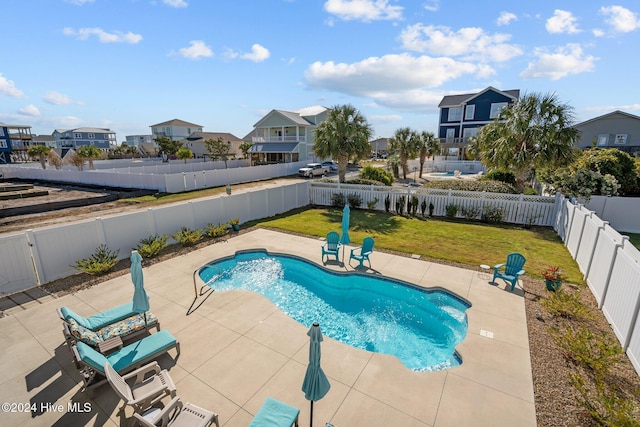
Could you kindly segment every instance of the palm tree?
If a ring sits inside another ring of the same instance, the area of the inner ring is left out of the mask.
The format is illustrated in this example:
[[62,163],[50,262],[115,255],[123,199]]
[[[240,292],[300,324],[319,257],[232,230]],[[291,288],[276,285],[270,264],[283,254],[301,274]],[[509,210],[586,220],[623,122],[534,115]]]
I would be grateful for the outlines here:
[[192,152],[189,148],[185,147],[182,147],[177,151],[176,155],[179,159],[183,160],[186,165],[187,161],[187,160],[192,158],[193,156]]
[[88,160],[89,164],[89,169],[93,170],[95,169],[93,161],[102,157],[102,151],[93,145],[87,145],[79,147],[76,151],[77,155],[83,159]]
[[526,180],[533,178],[535,170],[546,167],[552,170],[567,165],[573,161],[575,151],[574,147],[579,137],[579,131],[573,127],[573,107],[560,102],[555,94],[544,95],[534,93],[525,95],[516,102],[503,109],[495,121],[483,127],[469,145],[470,151],[478,155],[483,163],[490,168],[504,168],[514,171],[519,189],[523,189]]
[[398,156],[403,175],[403,179],[407,179],[407,163],[409,159],[415,158],[419,151],[420,147],[420,137],[416,132],[409,128],[405,127],[396,130],[393,137],[389,140],[391,150],[395,152]]
[[441,150],[439,141],[435,137],[434,133],[430,132],[423,131],[420,135],[419,157],[420,161],[420,169],[419,176],[421,177],[423,173],[423,167],[427,156],[433,156]]
[[51,148],[47,146],[43,145],[33,145],[28,148],[27,153],[30,157],[37,157],[40,162],[42,168],[46,170],[46,166],[45,159],[50,154]]
[[350,158],[360,158],[369,155],[371,151],[369,140],[372,134],[372,129],[364,117],[356,108],[349,104],[334,106],[329,112],[327,119],[318,126],[315,132],[315,141],[313,149],[316,156],[320,158],[330,158],[337,160],[339,181],[344,183],[348,163]]

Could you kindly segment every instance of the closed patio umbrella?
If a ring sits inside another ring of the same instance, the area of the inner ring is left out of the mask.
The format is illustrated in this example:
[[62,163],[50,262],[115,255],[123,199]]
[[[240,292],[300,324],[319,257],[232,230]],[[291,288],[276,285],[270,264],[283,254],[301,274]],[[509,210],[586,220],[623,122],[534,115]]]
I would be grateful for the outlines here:
[[144,314],[145,328],[147,327],[147,322],[146,313],[149,309],[149,299],[144,287],[144,281],[141,262],[142,262],[142,257],[136,250],[132,251],[130,259],[131,263],[130,271],[132,280],[134,286],[134,290],[132,310],[135,312]]
[[[348,204],[345,204],[343,211],[342,224],[341,229],[342,227],[342,233],[340,241],[341,245],[346,245],[350,243],[349,229],[350,217],[350,208]],[[344,260],[344,253],[346,249],[343,247],[343,262]]]
[[320,365],[321,353],[320,344],[323,338],[318,322],[314,322],[307,334],[310,338],[309,358],[309,362],[305,376],[303,381],[302,390],[305,394],[305,398],[310,401],[310,427],[312,427],[313,421],[313,407],[314,401],[319,400],[325,396],[331,387],[329,382]]

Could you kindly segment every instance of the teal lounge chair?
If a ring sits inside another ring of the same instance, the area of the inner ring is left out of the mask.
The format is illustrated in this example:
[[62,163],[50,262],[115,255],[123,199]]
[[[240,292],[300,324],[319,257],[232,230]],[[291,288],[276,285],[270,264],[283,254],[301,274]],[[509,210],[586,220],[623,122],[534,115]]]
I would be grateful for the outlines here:
[[132,310],[132,302],[130,302],[86,318],[77,314],[70,309],[64,306],[57,309],[59,317],[64,321],[74,320],[81,326],[92,331],[96,331],[108,325],[138,314]]
[[135,369],[167,352],[174,347],[177,351],[176,358],[180,353],[180,345],[174,336],[166,330],[162,330],[106,355],[99,352],[83,342],[77,342],[72,348],[76,366],[80,369],[83,379],[86,388],[94,387],[106,382],[104,367],[105,363],[109,363],[115,371],[121,374]]
[[[511,284],[511,291],[513,291],[518,281],[519,276],[525,272],[522,268],[526,261],[525,257],[521,254],[516,252],[508,254],[506,263],[496,265],[494,268],[494,273],[492,283],[495,283],[496,278],[500,278]],[[500,271],[504,266],[504,272]]]
[[373,252],[374,240],[372,237],[366,237],[363,241],[362,247],[355,248],[351,250],[350,258],[349,263],[350,263],[352,258],[360,262],[358,268],[362,268],[365,260],[369,262],[369,267],[371,267],[371,263],[369,257],[372,252]]
[[325,256],[335,256],[335,260],[339,262],[339,253],[341,245],[340,242],[340,236],[336,231],[332,231],[327,234],[326,241],[322,246],[322,260],[324,264]]

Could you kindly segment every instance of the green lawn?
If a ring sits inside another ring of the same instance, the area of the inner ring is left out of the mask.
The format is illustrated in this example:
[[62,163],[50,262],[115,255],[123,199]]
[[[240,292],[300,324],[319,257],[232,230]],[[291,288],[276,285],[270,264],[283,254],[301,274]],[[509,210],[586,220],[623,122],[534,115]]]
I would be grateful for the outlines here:
[[623,233],[628,236],[629,236],[630,241],[634,246],[640,250],[640,234],[627,233]]
[[[567,282],[576,283],[583,283],[583,276],[575,262],[557,234],[550,228],[535,228],[528,230],[508,225],[490,225],[478,223],[469,223],[457,220],[407,218],[380,212],[375,212],[351,209],[350,236],[353,245],[360,245],[365,236],[372,236],[375,240],[375,247],[431,258],[457,262],[476,267],[482,264],[493,265],[504,262],[509,252],[521,252],[527,259],[525,269],[528,275],[539,278],[539,271],[551,265],[560,265]],[[276,217],[251,222],[247,225],[259,225],[323,238],[330,230],[341,232],[342,210],[329,208],[321,209],[298,209]]]

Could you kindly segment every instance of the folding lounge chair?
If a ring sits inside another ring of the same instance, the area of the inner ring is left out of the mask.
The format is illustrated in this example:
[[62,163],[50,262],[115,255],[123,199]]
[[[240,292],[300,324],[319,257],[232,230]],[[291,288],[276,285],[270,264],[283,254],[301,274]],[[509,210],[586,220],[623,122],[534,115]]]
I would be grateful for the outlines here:
[[[162,400],[165,396],[170,395],[172,398],[176,396],[176,389],[172,379],[167,370],[161,370],[157,362],[153,362],[123,376],[120,376],[109,363],[105,363],[104,369],[107,380],[115,392],[124,402],[119,411],[123,411],[128,406],[132,406],[136,413],[141,413]],[[148,376],[149,373],[154,375]]]
[[129,372],[167,352],[172,348],[176,348],[178,357],[180,353],[180,344],[173,335],[165,330],[156,333],[130,344],[107,355],[103,354],[82,342],[75,343],[72,347],[75,362],[83,377],[85,388],[95,387],[106,382],[104,367],[106,363],[110,364],[116,372],[121,374]]
[[63,334],[67,343],[70,348],[75,342],[80,341],[93,347],[97,347],[103,342],[115,337],[120,337],[123,341],[130,342],[141,338],[149,334],[150,329],[160,330],[160,324],[157,318],[151,311],[146,313],[146,318],[139,314],[127,318],[108,325],[95,331],[80,326],[75,319],[71,318],[67,321],[63,322]]
[[325,254],[328,258],[328,256],[335,256],[336,261],[340,260],[339,259],[339,251],[341,246],[340,241],[340,236],[336,231],[332,231],[327,234],[326,238],[326,242],[322,246],[322,260],[324,264]]
[[178,397],[174,397],[163,409],[153,408],[143,414],[134,413],[135,420],[141,425],[147,427],[153,427],[160,426],[165,427],[169,426],[176,427],[206,427],[211,425],[212,423],[219,427],[218,414],[196,406],[188,402],[184,406]]
[[[496,265],[494,268],[494,273],[492,283],[494,283],[497,278],[501,278],[511,284],[511,291],[513,291],[518,281],[519,276],[525,272],[522,268],[526,261],[525,257],[521,254],[515,252],[508,255],[506,263]],[[504,272],[500,271],[504,266]]]
[[108,325],[138,314],[132,310],[132,302],[130,302],[86,318],[77,314],[67,307],[62,307],[57,309],[58,314],[63,321],[69,321],[69,319],[74,319],[79,325],[92,331],[98,330]]
[[369,257],[372,252],[373,252],[374,240],[372,237],[366,237],[363,241],[363,245],[360,247],[352,249],[351,252],[349,262],[352,258],[360,262],[358,268],[362,268],[365,260],[369,262],[369,267],[371,267],[371,263]]

